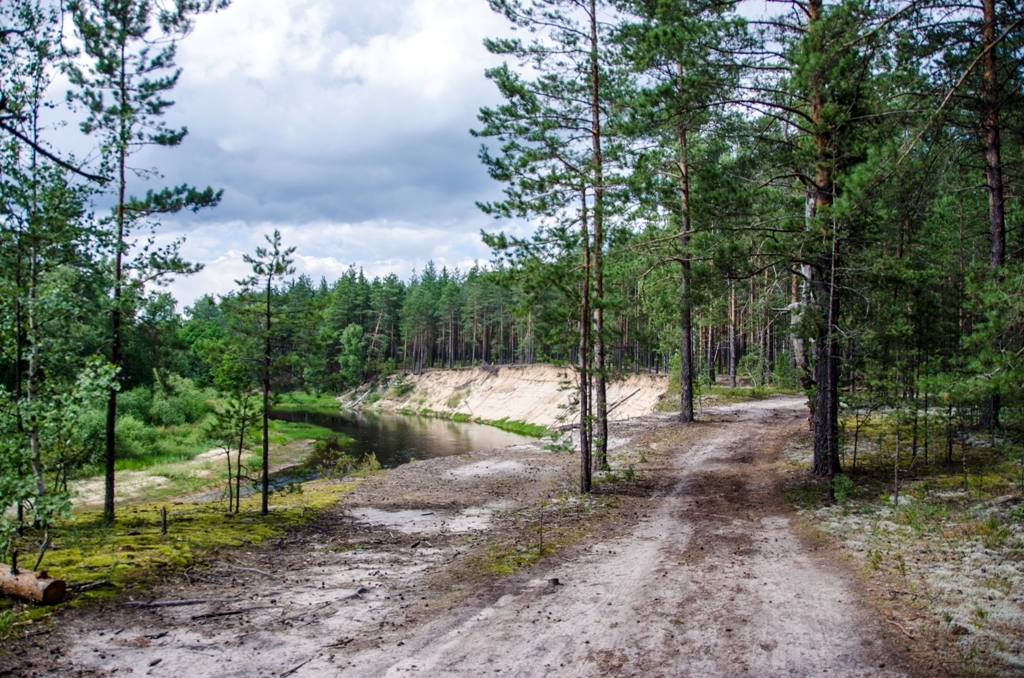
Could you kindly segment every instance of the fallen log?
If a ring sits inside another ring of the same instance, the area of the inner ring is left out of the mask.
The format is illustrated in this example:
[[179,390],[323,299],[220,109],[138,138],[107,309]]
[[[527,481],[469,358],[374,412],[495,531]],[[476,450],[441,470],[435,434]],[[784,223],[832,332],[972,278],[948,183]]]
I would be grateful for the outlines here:
[[67,589],[66,581],[50,577],[45,569],[38,572],[20,571],[15,575],[5,567],[0,572],[0,594],[11,596],[32,602],[46,604],[56,604],[63,600]]

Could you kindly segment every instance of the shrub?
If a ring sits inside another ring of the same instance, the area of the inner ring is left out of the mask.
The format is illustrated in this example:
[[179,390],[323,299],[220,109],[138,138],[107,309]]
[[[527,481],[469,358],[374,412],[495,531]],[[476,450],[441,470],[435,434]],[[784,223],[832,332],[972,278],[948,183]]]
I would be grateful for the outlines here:
[[153,404],[153,391],[147,386],[139,386],[128,391],[124,392],[118,394],[117,403],[117,411],[119,416],[131,416],[141,421],[149,422],[150,418],[150,411]]
[[852,496],[855,486],[853,482],[848,476],[840,474],[833,478],[833,489],[836,500],[841,503]]
[[161,381],[153,392],[148,421],[155,425],[170,426],[196,422],[212,410],[206,393],[195,386],[191,380],[177,375],[169,375],[165,380]]
[[129,415],[118,418],[115,431],[115,453],[117,459],[139,458],[151,454],[157,441],[157,431],[140,420]]
[[415,387],[415,383],[403,376],[396,378],[390,389],[396,398],[401,398],[407,395],[413,391]]

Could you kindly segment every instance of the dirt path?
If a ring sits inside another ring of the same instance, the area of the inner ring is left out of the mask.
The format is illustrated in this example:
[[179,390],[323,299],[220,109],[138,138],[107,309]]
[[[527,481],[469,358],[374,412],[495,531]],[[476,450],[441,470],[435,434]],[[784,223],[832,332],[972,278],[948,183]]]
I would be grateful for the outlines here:
[[909,676],[882,639],[894,631],[867,613],[844,566],[793,532],[793,518],[780,497],[775,461],[786,444],[805,434],[806,414],[799,399],[776,399],[711,409],[710,421],[682,428],[663,416],[623,422],[613,430],[618,456],[646,454],[646,483],[610,496],[615,505],[592,536],[519,574],[501,578],[475,575],[473,566],[497,540],[511,535],[523,511],[558,492],[569,479],[573,459],[528,446],[407,465],[363,485],[334,515],[288,542],[228,557],[189,577],[188,582],[149,593],[147,599],[217,599],[203,604],[150,608],[112,606],[65,616],[63,637],[44,644],[66,647],[59,655],[25,647],[10,670],[21,675],[104,675],[202,676],[814,676]]

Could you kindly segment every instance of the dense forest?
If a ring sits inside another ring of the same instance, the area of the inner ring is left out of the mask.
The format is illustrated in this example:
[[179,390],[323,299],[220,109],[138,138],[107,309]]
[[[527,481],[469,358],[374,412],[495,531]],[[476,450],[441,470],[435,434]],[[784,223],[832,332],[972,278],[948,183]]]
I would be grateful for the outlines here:
[[[497,221],[483,237],[495,259],[464,272],[431,264],[407,277],[366,278],[355,265],[336,282],[294,276],[291,249],[276,232],[246,260],[253,274],[227,295],[203,297],[181,310],[161,283],[200,269],[180,256],[180,242],[159,249],[151,238],[167,215],[217,208],[218,189],[157,185],[136,175],[130,159],[145,146],[177,147],[187,133],[162,121],[179,75],[174,50],[201,13],[226,7],[226,1],[78,0],[60,5],[42,0],[5,0],[0,7],[0,459],[0,517],[4,552],[24,520],[42,525],[69,510],[68,477],[103,470],[107,484],[106,516],[114,518],[115,462],[155,440],[154,428],[210,421],[209,436],[261,439],[266,460],[267,411],[272,393],[299,390],[334,394],[389,372],[547,361],[576,367],[582,418],[581,490],[589,491],[591,470],[604,464],[607,438],[606,382],[625,372],[672,370],[680,386],[680,418],[691,422],[695,387],[719,381],[802,390],[813,412],[816,474],[830,479],[841,472],[842,421],[882,410],[911,421],[930,416],[945,423],[948,440],[979,427],[1007,442],[1007,454],[1019,454],[1024,434],[1024,267],[1024,14],[1015,0],[977,2],[850,0],[779,3],[776,12],[754,19],[743,3],[702,0],[489,0],[520,35],[486,42],[506,63],[487,72],[504,102],[479,111],[480,160],[505,190],[503,199],[480,206]],[[55,146],[54,108],[61,108],[97,150],[83,158]],[[507,219],[530,220],[536,234],[519,240],[501,232]]]

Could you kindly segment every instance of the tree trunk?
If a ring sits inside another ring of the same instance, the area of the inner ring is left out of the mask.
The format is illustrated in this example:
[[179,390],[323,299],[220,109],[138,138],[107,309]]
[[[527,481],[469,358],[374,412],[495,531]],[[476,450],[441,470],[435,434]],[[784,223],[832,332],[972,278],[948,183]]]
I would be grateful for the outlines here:
[[590,298],[590,251],[587,213],[586,192],[585,187],[582,192],[581,223],[583,246],[583,274],[581,298],[579,361],[580,387],[579,397],[580,409],[581,495],[591,492],[592,478],[592,442],[589,435],[590,429],[589,375],[587,364],[589,356],[589,329],[591,321]]
[[[689,236],[691,228],[689,169],[687,154],[687,130],[681,126],[679,130],[680,158],[679,164],[680,176],[680,203],[681,209],[680,220],[681,276],[680,280],[681,290],[680,306],[681,314],[681,369],[680,373],[681,395],[681,409],[679,418],[682,423],[694,422],[693,395],[693,381],[692,328],[690,283],[691,263],[689,253]],[[683,66],[679,62],[678,67],[681,82]]]
[[[122,316],[121,308],[123,267],[123,253],[125,229],[125,219],[124,208],[126,196],[126,149],[122,148],[119,153],[119,189],[117,212],[118,234],[117,233],[114,273],[114,294],[111,321],[111,364],[117,369],[121,367],[122,334],[121,330]],[[108,525],[113,523],[115,511],[114,505],[117,403],[118,388],[111,388],[109,393],[106,419],[104,521]],[[122,101],[125,96],[124,72],[122,68]]]
[[272,290],[272,276],[268,276],[266,296],[265,327],[266,333],[265,337],[262,376],[262,436],[262,459],[263,463],[261,483],[261,515],[267,515],[269,511],[269,405],[271,352],[271,329],[272,317],[271,312]]
[[737,384],[738,342],[737,338],[736,315],[736,303],[735,282],[729,281],[729,338],[728,374],[730,387],[735,388]]
[[595,464],[604,469],[608,469],[607,452],[608,431],[603,313],[603,198],[604,194],[603,177],[602,139],[600,116],[600,88],[598,54],[598,38],[596,12],[596,0],[589,0],[590,42],[590,80],[591,134],[594,174],[594,222],[593,269],[595,306],[594,311],[594,366],[596,393],[596,419],[598,443]]
[[29,274],[28,331],[30,337],[29,360],[26,384],[26,396],[29,406],[30,418],[28,424],[31,465],[36,480],[37,492],[40,498],[46,494],[46,486],[43,471],[39,433],[39,424],[34,405],[38,383],[39,373],[39,342],[36,309],[37,279],[38,275],[36,249],[34,244],[31,248]]
[[[840,471],[838,452],[838,334],[836,326],[839,308],[839,301],[836,289],[837,243],[836,223],[831,223],[831,242],[825,243],[819,256],[815,278],[818,304],[822,309],[818,330],[815,371],[817,390],[814,415],[814,474],[830,477],[829,494],[832,498],[832,476]],[[833,159],[836,154],[832,144],[828,123],[824,118],[824,75],[820,68],[812,76],[810,97],[815,151],[813,220],[831,219],[830,209],[834,201]],[[813,44],[820,29],[819,24],[822,12],[822,0],[811,0],[808,4],[808,35]]]
[[714,325],[709,323],[708,332],[707,357],[707,373],[710,385],[716,384],[715,362],[716,355],[714,337]]
[[[986,161],[985,165],[989,210],[990,250],[989,267],[997,272],[1005,263],[1005,232],[1004,187],[1002,172],[998,87],[996,49],[996,27],[995,0],[982,0],[983,12],[982,47],[987,50],[984,60],[984,86],[986,143],[985,147]],[[983,399],[981,426],[992,432],[999,424],[1000,394],[993,394]]]

